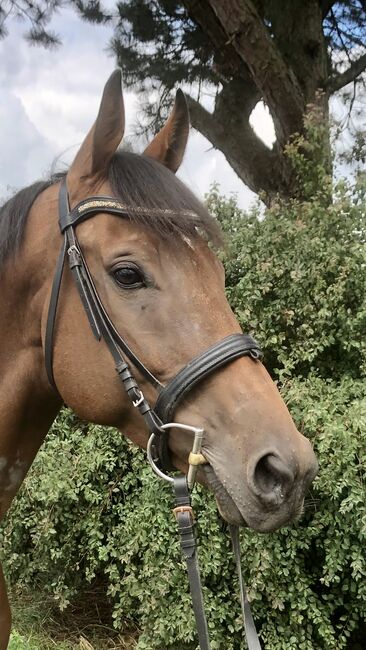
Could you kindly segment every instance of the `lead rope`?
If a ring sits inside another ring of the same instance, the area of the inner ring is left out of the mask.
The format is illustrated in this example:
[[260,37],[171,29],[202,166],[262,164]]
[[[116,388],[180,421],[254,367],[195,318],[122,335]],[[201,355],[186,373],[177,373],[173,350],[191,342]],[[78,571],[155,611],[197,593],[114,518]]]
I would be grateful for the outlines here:
[[[177,523],[181,549],[186,565],[192,602],[198,635],[200,650],[211,650],[204,606],[194,527],[194,514],[191,504],[190,493],[195,481],[198,465],[208,463],[201,453],[203,430],[190,426],[178,423],[169,423],[161,426],[163,430],[175,427],[193,432],[195,434],[193,448],[189,456],[189,468],[187,477],[183,475],[173,477],[166,474],[158,467],[156,461],[153,457],[154,441],[154,434],[150,436],[147,448],[147,458],[153,470],[159,477],[172,485],[175,499],[175,506],[173,510]],[[237,526],[229,525],[239,584],[241,608],[244,625],[244,631],[248,650],[262,650],[251,611],[250,604],[248,599],[242,574],[239,530]]]

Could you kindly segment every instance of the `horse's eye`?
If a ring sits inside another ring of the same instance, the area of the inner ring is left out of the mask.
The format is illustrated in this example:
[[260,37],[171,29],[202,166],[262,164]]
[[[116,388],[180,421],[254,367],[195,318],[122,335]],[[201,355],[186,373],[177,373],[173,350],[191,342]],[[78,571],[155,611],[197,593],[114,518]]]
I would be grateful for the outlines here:
[[144,286],[144,279],[142,274],[137,268],[130,266],[125,266],[117,268],[113,271],[113,276],[118,285],[124,288],[130,289],[131,288],[135,289]]

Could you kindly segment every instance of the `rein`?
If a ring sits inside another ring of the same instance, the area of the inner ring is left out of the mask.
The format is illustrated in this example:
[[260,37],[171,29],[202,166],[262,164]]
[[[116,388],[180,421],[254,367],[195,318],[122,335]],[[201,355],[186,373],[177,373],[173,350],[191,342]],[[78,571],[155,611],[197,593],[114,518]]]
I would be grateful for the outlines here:
[[[76,235],[75,226],[100,212],[104,212],[126,218],[130,217],[128,209],[113,197],[93,196],[81,201],[70,211],[66,178],[62,178],[59,194],[59,224],[63,242],[57,263],[51,292],[45,338],[45,365],[50,384],[58,392],[53,373],[53,345],[58,302],[66,258],[94,336],[98,342],[103,339],[113,358],[116,371],[134,408],[138,409],[144,419],[150,435],[147,452],[148,459],[154,471],[161,478],[172,484],[174,490],[176,506],[174,512],[177,520],[182,552],[186,562],[200,646],[201,650],[210,650],[210,645],[204,607],[195,540],[193,529],[194,520],[189,491],[193,487],[198,466],[207,462],[201,451],[203,430],[172,421],[176,407],[189,392],[202,380],[220,368],[240,357],[249,356],[256,362],[262,355],[260,347],[250,335],[234,334],[226,337],[193,359],[164,386],[134,353],[117,331],[103,306]],[[194,444],[188,460],[189,467],[188,476],[171,476],[167,473],[175,469],[170,462],[168,443],[169,430],[173,427],[194,433]],[[260,650],[260,645],[251,613],[242,577],[238,528],[231,525],[230,529],[238,574],[245,631],[249,650]],[[159,393],[154,407],[150,406],[136,380],[125,357]]]

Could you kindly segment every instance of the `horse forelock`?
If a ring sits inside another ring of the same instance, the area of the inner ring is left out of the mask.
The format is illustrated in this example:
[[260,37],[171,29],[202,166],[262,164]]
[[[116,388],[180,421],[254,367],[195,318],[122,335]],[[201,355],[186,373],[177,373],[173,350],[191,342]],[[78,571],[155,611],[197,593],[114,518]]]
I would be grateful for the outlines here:
[[192,239],[201,237],[219,247],[222,243],[222,234],[218,223],[209,213],[206,207],[173,172],[160,163],[148,156],[142,156],[126,151],[118,151],[111,161],[108,178],[114,195],[125,205],[129,208],[129,215],[131,220],[152,230],[158,236],[163,238],[175,235]]
[[[170,170],[151,158],[120,150],[113,158],[109,169],[108,178],[113,195],[125,204],[131,221],[149,229],[160,238],[168,238],[176,243],[199,238],[203,238],[217,247],[222,246],[222,234],[219,224],[209,213],[206,207]],[[0,207],[0,266],[12,255],[17,252],[22,242],[28,215],[33,204],[39,195],[50,186],[59,182],[66,172],[52,175],[46,180],[38,181],[19,191]]]

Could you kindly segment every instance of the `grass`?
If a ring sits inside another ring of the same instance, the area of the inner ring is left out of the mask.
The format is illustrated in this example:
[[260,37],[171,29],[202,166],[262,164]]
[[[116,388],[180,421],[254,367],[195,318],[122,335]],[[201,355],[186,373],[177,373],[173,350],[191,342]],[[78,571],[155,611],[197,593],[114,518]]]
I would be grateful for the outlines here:
[[137,635],[136,630],[119,635],[109,624],[104,622],[97,601],[86,594],[82,602],[75,604],[62,613],[57,609],[52,598],[38,591],[31,594],[22,590],[13,590],[10,596],[13,615],[13,626],[9,650],[135,650]]
[[20,634],[17,630],[13,630],[10,640],[9,650],[47,650],[52,648],[56,650],[69,650],[73,648],[81,647],[80,646],[66,642],[56,642],[46,638],[43,634]]

